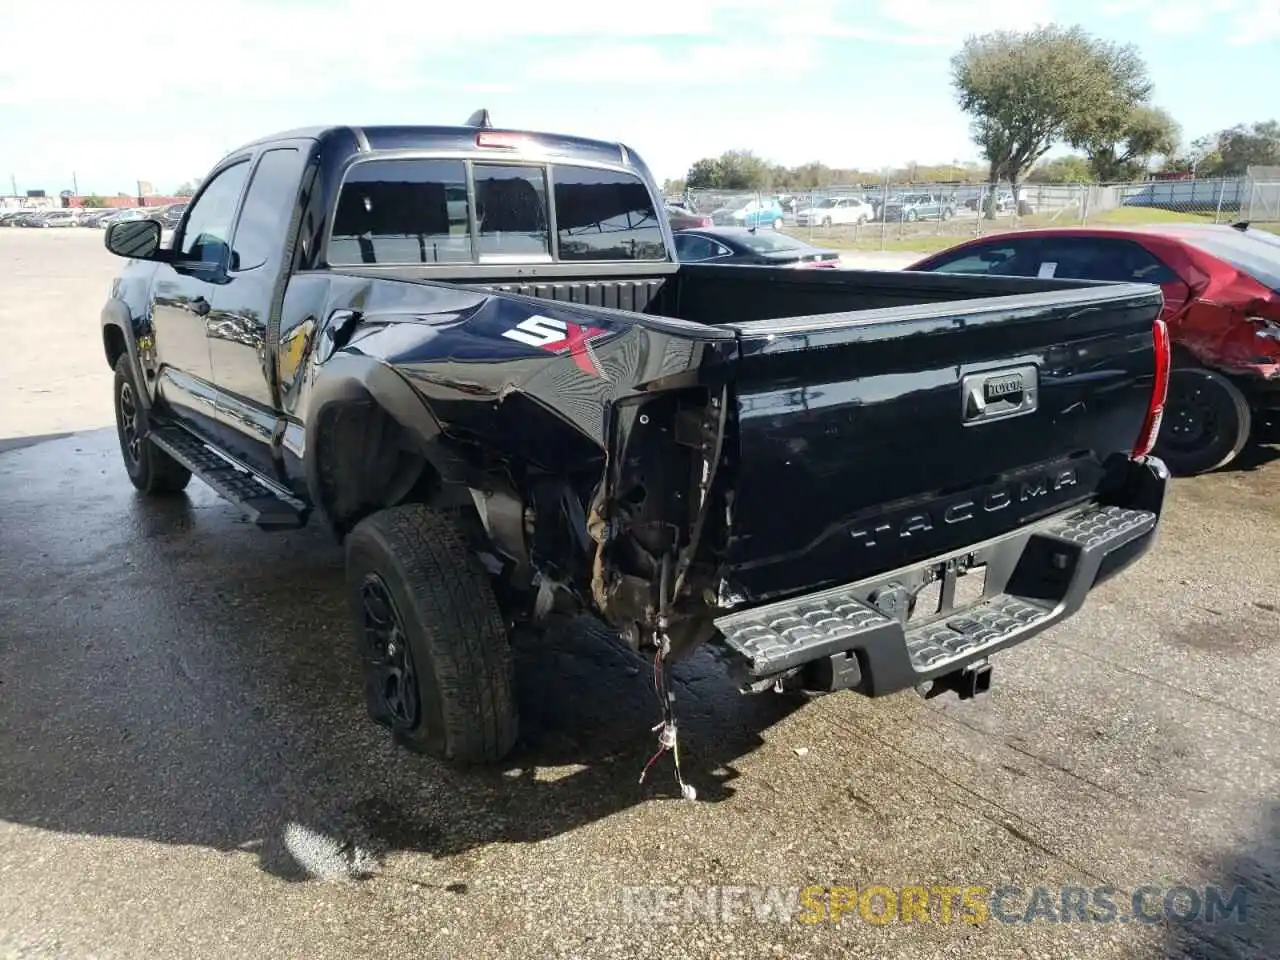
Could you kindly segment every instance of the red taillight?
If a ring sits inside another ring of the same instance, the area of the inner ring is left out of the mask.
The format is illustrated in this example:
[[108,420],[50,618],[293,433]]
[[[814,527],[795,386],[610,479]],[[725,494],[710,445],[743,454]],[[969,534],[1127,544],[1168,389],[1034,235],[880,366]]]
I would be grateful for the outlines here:
[[698,219],[697,226],[705,228],[713,226],[712,218],[708,217],[702,217]]
[[1141,432],[1132,453],[1134,459],[1148,455],[1154,446],[1161,426],[1170,376],[1171,358],[1171,350],[1168,329],[1164,319],[1157,318],[1153,325],[1153,338],[1155,353],[1155,365],[1151,396]]
[[528,138],[520,135],[498,132],[483,131],[477,134],[476,142],[478,146],[482,147],[515,149],[524,146],[528,143]]

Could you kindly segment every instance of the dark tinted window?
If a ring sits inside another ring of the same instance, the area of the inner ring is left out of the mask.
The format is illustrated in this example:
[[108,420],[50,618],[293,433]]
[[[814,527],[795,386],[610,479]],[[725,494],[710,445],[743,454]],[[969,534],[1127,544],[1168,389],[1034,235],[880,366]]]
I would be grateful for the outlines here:
[[753,251],[759,253],[768,253],[810,251],[816,249],[807,243],[777,231],[758,231],[738,237],[739,242]]
[[466,262],[472,259],[464,162],[459,160],[373,160],[351,166],[339,195],[328,252],[330,264]]
[[554,171],[556,214],[560,260],[572,261],[666,260],[666,251],[660,223],[647,187],[639,178],[626,173],[571,166],[555,166]]
[[676,234],[674,239],[677,255],[680,260],[687,262],[694,262],[720,256],[727,251],[717,243],[705,237],[687,234]]
[[550,254],[545,173],[542,167],[475,163],[473,167],[478,228],[477,249],[481,257],[490,256],[536,257]]
[[1073,279],[1161,284],[1177,281],[1176,274],[1141,245],[1127,240],[1086,237],[1050,238],[1042,238],[1039,243],[1040,275],[1064,279]]
[[949,259],[944,259],[927,269],[932,272],[1032,277],[1036,275],[1039,263],[1030,244],[1021,245],[1003,242],[966,250]]
[[255,169],[234,233],[232,269],[248,270],[263,265],[273,252],[281,250],[285,242],[285,233],[294,208],[302,158],[296,149],[274,149],[264,153]]
[[179,260],[187,262],[206,264],[213,268],[226,266],[229,261],[229,243],[236,207],[249,170],[248,161],[241,161],[217,173],[194,202],[177,246]]

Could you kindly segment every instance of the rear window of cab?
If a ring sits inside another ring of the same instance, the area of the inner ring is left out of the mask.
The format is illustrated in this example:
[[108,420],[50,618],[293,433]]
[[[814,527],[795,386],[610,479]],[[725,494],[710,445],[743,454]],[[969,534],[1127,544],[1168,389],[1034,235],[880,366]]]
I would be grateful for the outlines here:
[[661,226],[648,189],[640,178],[627,172],[568,164],[498,163],[458,159],[392,158],[360,161],[350,166],[339,194],[326,257],[331,265],[484,263],[489,262],[555,262],[662,261],[668,258]]

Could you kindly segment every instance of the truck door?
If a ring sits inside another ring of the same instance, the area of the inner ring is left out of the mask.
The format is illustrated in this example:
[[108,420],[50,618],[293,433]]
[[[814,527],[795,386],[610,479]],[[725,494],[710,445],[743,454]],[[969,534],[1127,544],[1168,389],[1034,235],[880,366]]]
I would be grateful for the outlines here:
[[149,307],[156,352],[160,365],[156,392],[176,417],[206,436],[216,433],[216,391],[211,365],[208,341],[213,302],[224,277],[230,253],[228,242],[235,213],[249,170],[248,157],[217,170],[197,195],[173,239],[173,260],[157,267],[152,284]]
[[268,477],[276,474],[271,442],[279,415],[275,391],[275,344],[268,340],[269,321],[284,293],[278,279],[292,265],[281,261],[289,246],[286,236],[297,199],[306,154],[296,147],[272,147],[258,157],[230,240],[230,260],[225,282],[217,289],[209,324],[209,350],[213,379],[217,387],[217,429],[221,446]]

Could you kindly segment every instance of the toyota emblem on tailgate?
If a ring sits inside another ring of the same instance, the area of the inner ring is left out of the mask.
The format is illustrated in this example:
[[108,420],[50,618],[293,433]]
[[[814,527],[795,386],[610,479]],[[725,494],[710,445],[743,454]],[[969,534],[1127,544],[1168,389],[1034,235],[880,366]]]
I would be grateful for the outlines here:
[[962,420],[966,426],[1033,412],[1037,406],[1037,392],[1038,370],[1033,364],[1019,367],[971,374],[962,378]]

